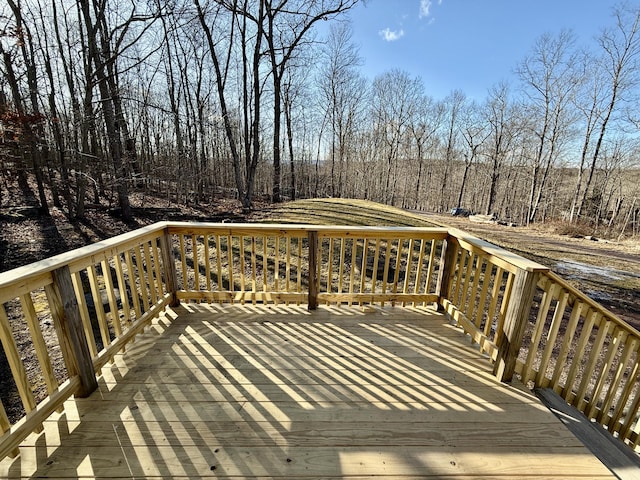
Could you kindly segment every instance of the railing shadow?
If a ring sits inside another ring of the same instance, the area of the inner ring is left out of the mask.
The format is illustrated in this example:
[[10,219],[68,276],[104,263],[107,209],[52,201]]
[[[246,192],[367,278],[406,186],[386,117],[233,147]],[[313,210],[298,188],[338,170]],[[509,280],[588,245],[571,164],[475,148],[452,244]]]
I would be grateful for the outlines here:
[[[54,415],[46,424],[45,433],[34,438],[7,470],[9,478],[59,476],[70,478],[116,476],[122,477],[287,476],[291,478],[386,474],[423,476],[496,472],[503,456],[536,455],[546,459],[571,442],[570,434],[557,431],[557,421],[529,392],[496,382],[486,358],[465,340],[460,331],[447,324],[444,316],[422,309],[377,309],[372,313],[334,306],[311,314],[305,307],[185,305],[159,320],[110,365],[104,367],[99,390],[90,397],[68,402],[64,413]],[[515,474],[526,473],[525,467],[557,473],[557,465],[526,467],[527,460],[513,460]],[[575,467],[578,473],[588,467]]]

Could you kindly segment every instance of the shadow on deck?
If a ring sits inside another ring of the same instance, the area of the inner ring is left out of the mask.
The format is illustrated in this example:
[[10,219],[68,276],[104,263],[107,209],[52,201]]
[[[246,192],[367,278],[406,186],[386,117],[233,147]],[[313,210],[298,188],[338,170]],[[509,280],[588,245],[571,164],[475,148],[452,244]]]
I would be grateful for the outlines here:
[[132,478],[147,477],[285,478],[381,477],[385,478],[472,477],[612,478],[611,474],[528,390],[499,382],[493,375],[490,362],[446,316],[424,308],[322,307],[310,313],[305,307],[288,306],[184,304],[161,315],[145,333],[102,369],[98,390],[88,398],[67,400],[63,413],[53,414],[45,424],[45,435],[32,434],[21,446],[21,456],[0,462],[0,477]]

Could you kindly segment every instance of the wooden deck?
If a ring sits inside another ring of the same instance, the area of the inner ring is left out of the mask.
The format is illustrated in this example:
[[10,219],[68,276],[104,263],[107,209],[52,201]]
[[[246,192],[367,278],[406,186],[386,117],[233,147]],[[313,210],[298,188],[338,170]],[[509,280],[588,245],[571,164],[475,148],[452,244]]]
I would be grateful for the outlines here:
[[63,413],[56,413],[45,423],[45,434],[31,435],[21,447],[21,456],[0,462],[0,478],[141,478],[146,477],[169,478],[362,478],[371,476],[400,479],[433,477],[476,478],[614,478],[611,474],[528,390],[497,383],[485,358],[442,315],[420,308],[321,307],[313,313],[296,306],[183,305],[161,316],[152,327],[103,369],[99,390],[86,399],[68,400]]

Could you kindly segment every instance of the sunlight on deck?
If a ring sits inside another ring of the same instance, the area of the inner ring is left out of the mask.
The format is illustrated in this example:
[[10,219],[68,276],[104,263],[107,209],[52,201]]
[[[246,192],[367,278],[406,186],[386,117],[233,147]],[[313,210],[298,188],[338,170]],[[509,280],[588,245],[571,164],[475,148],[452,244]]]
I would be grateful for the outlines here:
[[44,424],[44,434],[30,436],[21,447],[21,456],[0,462],[0,477],[25,478],[41,476],[85,478],[194,477],[319,477],[396,476],[437,477],[448,476],[565,477],[612,478],[611,474],[528,390],[499,383],[492,374],[490,363],[446,317],[425,308],[321,307],[315,312],[296,306],[216,305],[186,304],[165,313],[123,353],[103,368],[98,390],[88,398],[66,401],[64,412],[55,414]]

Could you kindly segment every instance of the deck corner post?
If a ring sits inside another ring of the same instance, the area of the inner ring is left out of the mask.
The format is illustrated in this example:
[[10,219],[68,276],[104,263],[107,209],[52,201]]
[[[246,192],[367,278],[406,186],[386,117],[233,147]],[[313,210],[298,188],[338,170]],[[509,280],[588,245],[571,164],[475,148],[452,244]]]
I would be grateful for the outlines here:
[[539,272],[519,269],[515,275],[512,293],[507,309],[502,333],[497,331],[498,337],[497,345],[498,349],[497,359],[494,365],[493,374],[502,382],[511,382],[514,374],[518,356],[530,314],[539,276]]
[[440,267],[437,280],[436,293],[438,297],[438,307],[443,308],[443,300],[448,299],[450,295],[452,279],[456,268],[457,246],[452,235],[450,235],[443,241],[440,264],[442,266]]
[[308,310],[313,310],[317,309],[318,303],[318,244],[319,246],[318,237],[318,231],[314,230],[308,232],[309,263],[309,277],[308,282],[309,286],[308,297]]
[[175,258],[171,246],[172,242],[171,237],[166,228],[164,232],[160,237],[160,246],[162,258],[164,278],[167,291],[171,296],[169,304],[172,308],[178,306],[180,302],[177,297],[177,275],[175,263]]
[[79,397],[88,397],[98,386],[90,351],[84,332],[81,315],[72,281],[69,266],[65,265],[52,272],[53,283],[52,288],[48,289],[47,293],[51,311],[59,336],[68,371],[70,376],[77,374],[80,379],[80,385],[75,395]]

